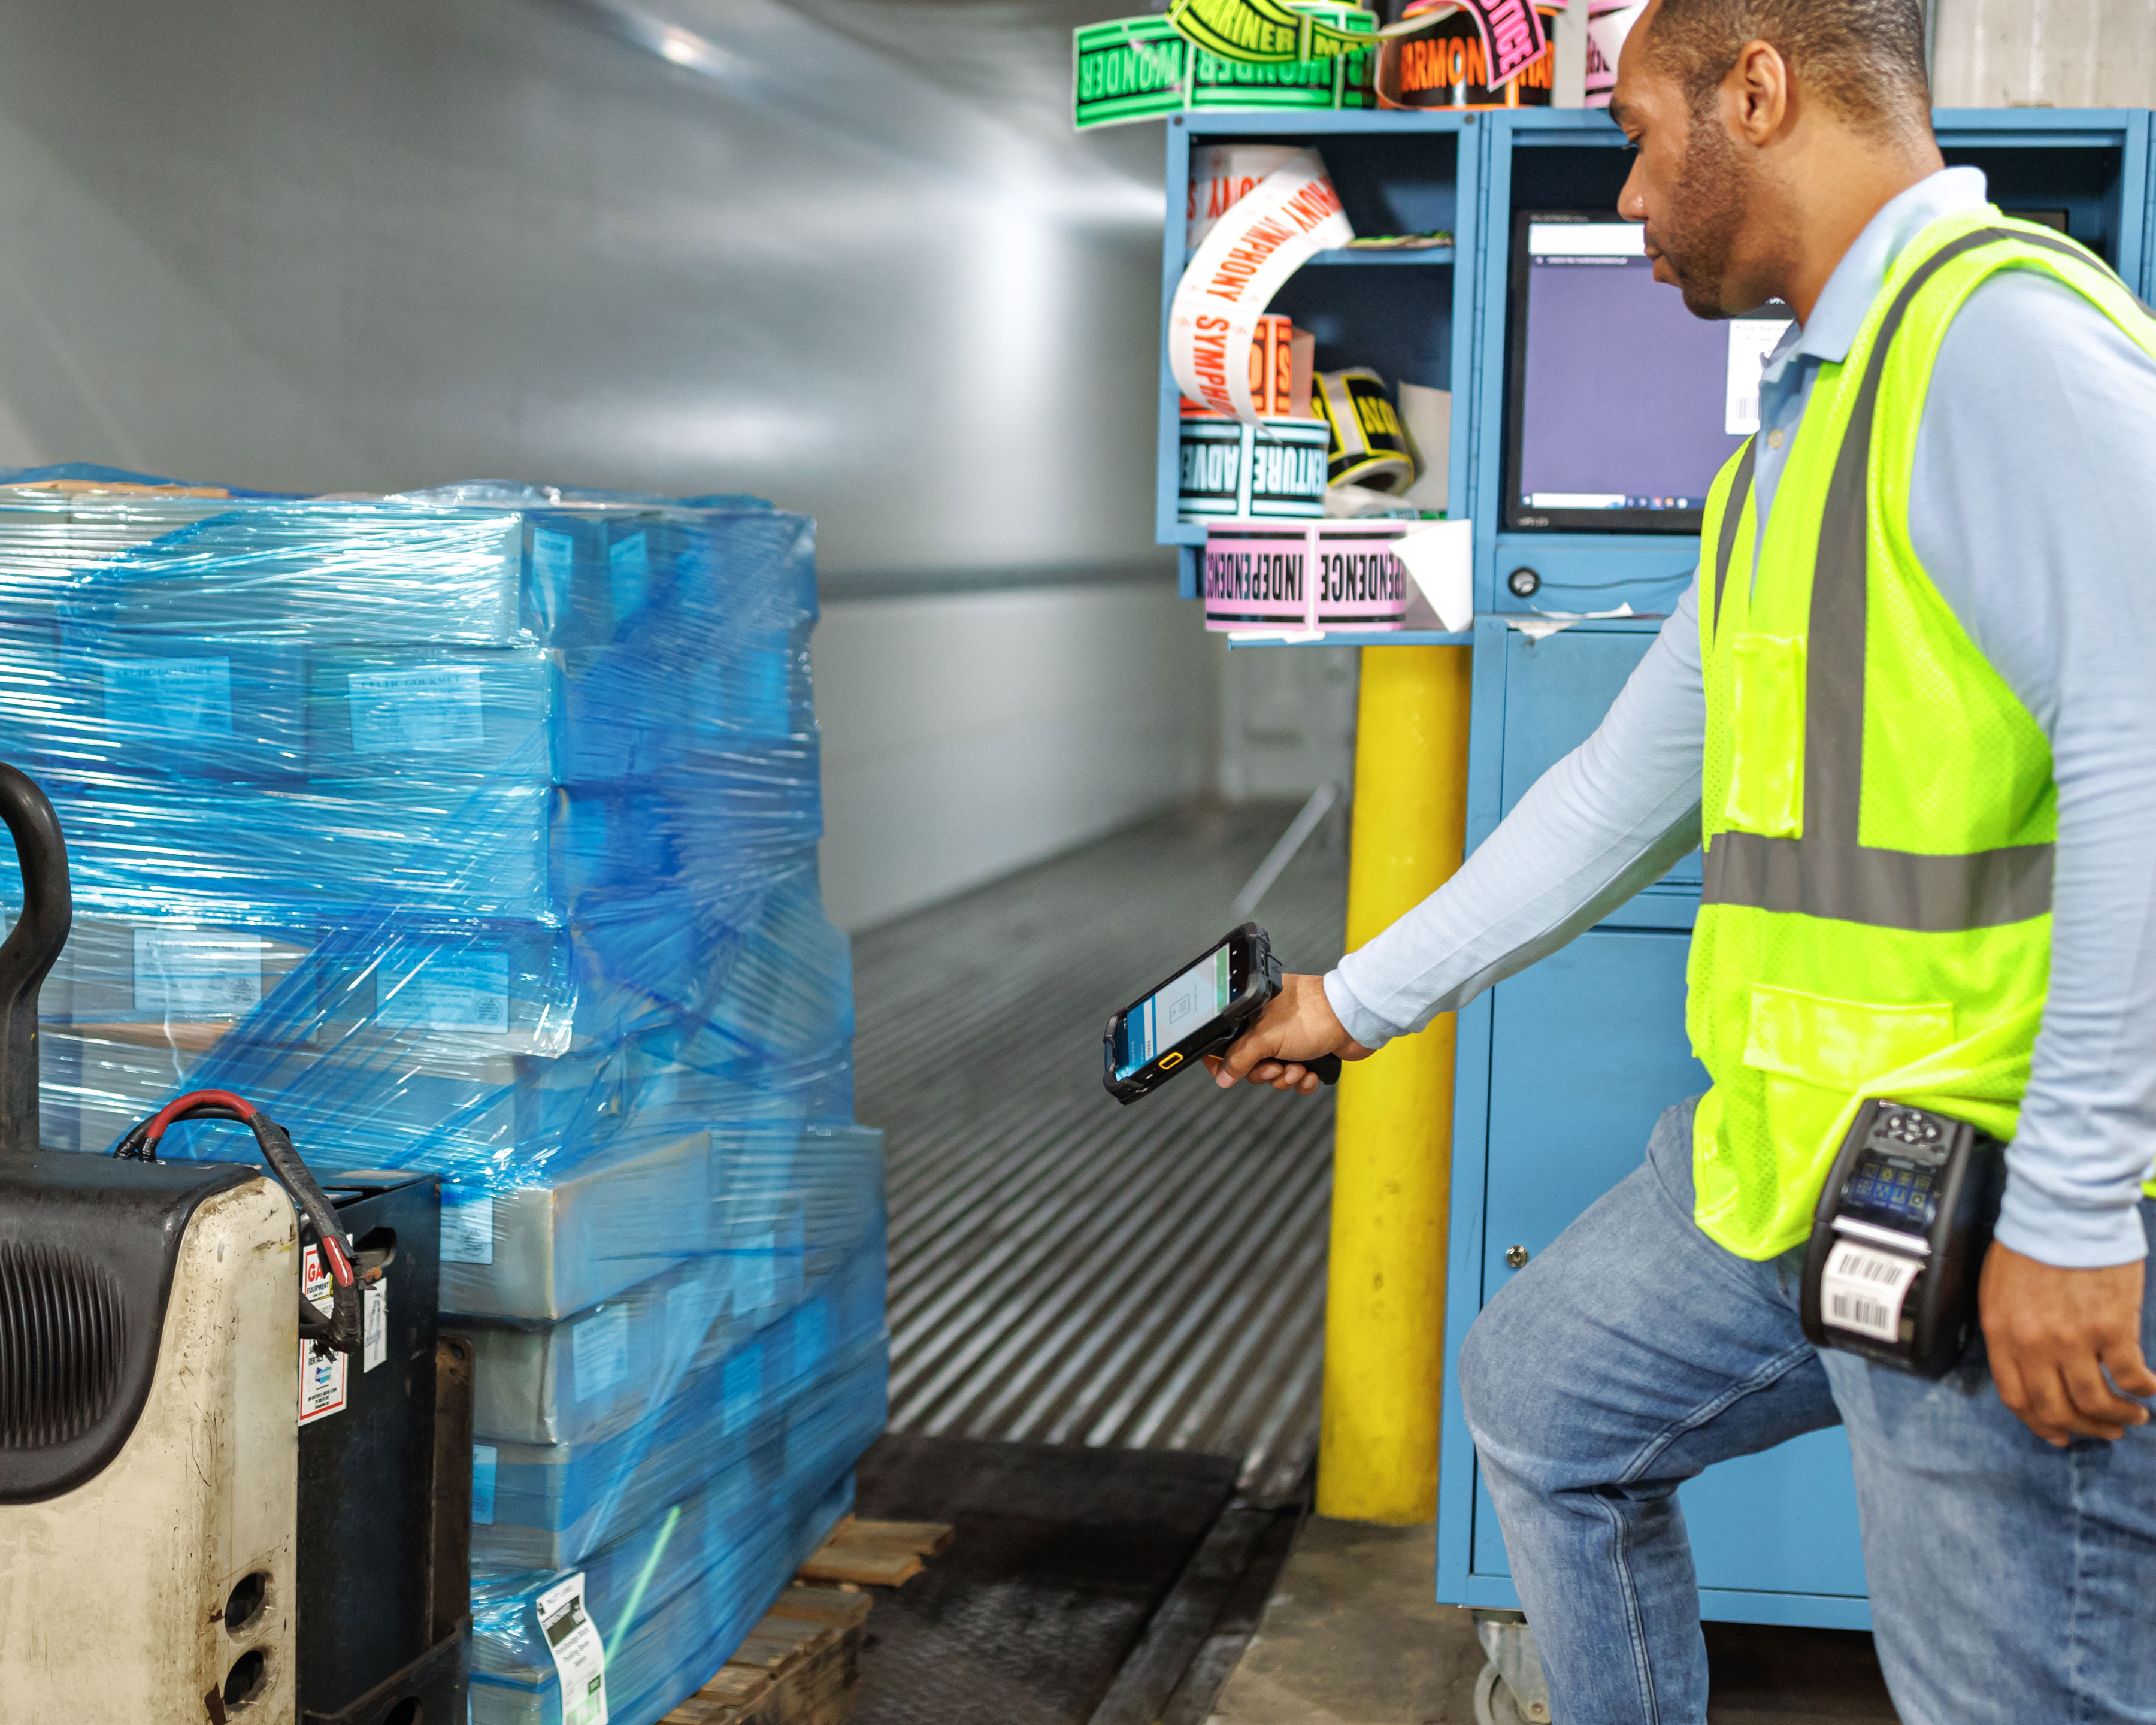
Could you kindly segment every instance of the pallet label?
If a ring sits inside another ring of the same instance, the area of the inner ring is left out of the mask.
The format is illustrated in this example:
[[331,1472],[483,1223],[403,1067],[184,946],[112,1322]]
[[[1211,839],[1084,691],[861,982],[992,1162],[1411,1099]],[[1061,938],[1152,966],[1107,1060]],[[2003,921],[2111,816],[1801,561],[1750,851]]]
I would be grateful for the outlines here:
[[598,1631],[585,1609],[585,1576],[579,1572],[539,1595],[535,1605],[540,1626],[549,1646],[561,1684],[562,1725],[608,1725],[604,1647]]

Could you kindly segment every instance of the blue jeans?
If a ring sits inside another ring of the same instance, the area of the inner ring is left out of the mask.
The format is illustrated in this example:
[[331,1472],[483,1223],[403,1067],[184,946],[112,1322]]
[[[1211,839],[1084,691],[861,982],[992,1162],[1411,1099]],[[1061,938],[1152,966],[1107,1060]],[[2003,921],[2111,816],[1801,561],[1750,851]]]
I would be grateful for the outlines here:
[[[1878,1655],[1904,1725],[2049,1725],[2049,1722],[2156,1722],[2156,1421],[2114,1443],[2079,1439],[2061,1450],[2037,1440],[1997,1399],[1979,1338],[1954,1373],[1936,1384],[1810,1345],[1799,1324],[1801,1250],[1763,1263],[1736,1257],[1707,1238],[1693,1222],[1690,1102],[1662,1115],[1641,1168],[1604,1196],[1499,1292],[1471,1328],[1457,1378],[1522,1603],[1539,1643],[1558,1725],[1689,1725],[1706,1719],[1707,1673],[1691,1556],[1675,1489],[1712,1463],[1842,1422],[1851,1440]],[[2144,1306],[2144,1348],[2156,1360],[2156,1291]],[[2156,1240],[2156,1204],[2143,1203],[2143,1223]]]

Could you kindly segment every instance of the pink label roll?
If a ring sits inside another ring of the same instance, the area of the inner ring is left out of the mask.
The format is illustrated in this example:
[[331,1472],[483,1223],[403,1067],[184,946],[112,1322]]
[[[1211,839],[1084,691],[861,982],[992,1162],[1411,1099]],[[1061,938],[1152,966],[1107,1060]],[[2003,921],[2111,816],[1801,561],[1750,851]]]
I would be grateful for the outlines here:
[[1327,630],[1387,631],[1400,629],[1407,603],[1408,574],[1390,548],[1392,542],[1423,525],[1419,521],[1334,521],[1312,523],[1308,531],[1313,542],[1313,627]]
[[1210,525],[1204,555],[1202,590],[1207,629],[1218,631],[1276,629],[1298,630],[1310,627],[1309,528],[1266,523]]

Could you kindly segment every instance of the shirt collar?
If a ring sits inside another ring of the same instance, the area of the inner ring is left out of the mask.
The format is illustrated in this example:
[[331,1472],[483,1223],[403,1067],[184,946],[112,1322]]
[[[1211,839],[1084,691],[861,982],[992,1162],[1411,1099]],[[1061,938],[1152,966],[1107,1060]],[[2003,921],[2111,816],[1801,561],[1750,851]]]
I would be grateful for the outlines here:
[[1879,209],[1840,259],[1825,285],[1808,323],[1791,326],[1764,362],[1763,381],[1779,382],[1792,356],[1800,353],[1830,363],[1845,360],[1870,309],[1898,255],[1922,229],[1942,216],[1983,207],[1987,198],[1986,178],[1980,168],[1945,167],[1904,190]]

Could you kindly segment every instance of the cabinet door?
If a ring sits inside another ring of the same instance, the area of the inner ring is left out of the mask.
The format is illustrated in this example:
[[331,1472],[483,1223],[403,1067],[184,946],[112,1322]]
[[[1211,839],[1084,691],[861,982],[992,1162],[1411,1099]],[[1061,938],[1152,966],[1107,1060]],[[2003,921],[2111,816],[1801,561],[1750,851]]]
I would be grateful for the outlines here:
[[[1501,808],[1507,813],[1544,773],[1585,741],[1599,724],[1655,638],[1639,632],[1601,633],[1575,628],[1537,642],[1516,631],[1507,634],[1505,729],[1500,792]],[[1701,859],[1696,850],[1680,860],[1657,887],[1687,887],[1696,892],[1701,880]]]
[[[1650,1132],[1663,1107],[1707,1088],[1707,1073],[1690,1055],[1683,1019],[1687,937],[1681,932],[1596,931],[1496,987],[1492,1001],[1490,1125],[1482,1274],[1486,1301],[1512,1276],[1504,1255],[1515,1245],[1539,1254],[1589,1204],[1640,1165]],[[1836,1429],[1715,1467],[1681,1490],[1702,1589],[1860,1596],[1866,1592],[1846,1440]],[[1493,1510],[1478,1483],[1473,1566],[1477,1574],[1510,1574]]]

